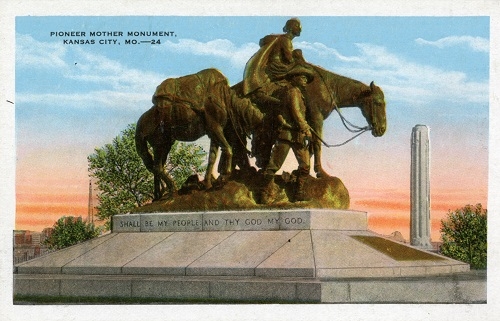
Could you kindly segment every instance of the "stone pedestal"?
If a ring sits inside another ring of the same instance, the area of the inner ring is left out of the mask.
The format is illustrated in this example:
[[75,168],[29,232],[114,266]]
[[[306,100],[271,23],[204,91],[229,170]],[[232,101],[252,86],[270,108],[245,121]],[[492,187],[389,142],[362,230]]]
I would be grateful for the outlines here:
[[411,208],[410,231],[410,237],[411,245],[424,249],[432,249],[430,234],[430,155],[430,151],[429,130],[427,126],[423,125],[417,125],[412,129],[411,146]]
[[[15,266],[14,295],[21,296],[90,297],[172,299],[229,301],[304,302],[380,302],[387,290],[398,291],[402,296],[392,296],[391,300],[402,302],[430,302],[413,288],[422,282],[422,278],[446,275],[439,302],[472,302],[485,300],[485,282],[455,283],[457,274],[469,272],[469,265],[381,237],[367,229],[367,213],[358,211],[301,209],[297,210],[127,214],[114,216],[112,233]],[[478,290],[478,295],[465,300],[455,296],[470,287]]]

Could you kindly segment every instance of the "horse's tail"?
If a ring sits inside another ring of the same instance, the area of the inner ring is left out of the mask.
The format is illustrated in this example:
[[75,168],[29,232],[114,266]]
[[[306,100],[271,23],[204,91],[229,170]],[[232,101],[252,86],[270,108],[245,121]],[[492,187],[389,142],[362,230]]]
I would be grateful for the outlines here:
[[135,139],[135,145],[137,153],[143,161],[144,164],[149,171],[153,171],[154,162],[153,157],[149,149],[147,138],[149,134],[147,131],[147,123],[148,117],[151,112],[155,112],[152,107],[151,109],[144,113],[139,119],[136,126]]

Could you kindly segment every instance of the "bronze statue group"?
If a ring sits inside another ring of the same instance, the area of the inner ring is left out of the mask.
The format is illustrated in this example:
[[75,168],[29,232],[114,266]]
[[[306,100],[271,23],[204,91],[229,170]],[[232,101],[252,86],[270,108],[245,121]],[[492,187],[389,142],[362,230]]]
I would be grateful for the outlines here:
[[[306,62],[300,49],[293,49],[292,40],[300,35],[302,26],[298,18],[288,19],[283,29],[284,33],[268,35],[259,41],[260,48],[246,64],[242,82],[230,87],[226,78],[217,69],[206,69],[195,74],[173,79],[167,79],[158,86],[153,98],[153,107],[142,115],[137,124],[136,135],[136,148],[145,165],[155,175],[155,199],[161,199],[167,191],[171,193],[177,188],[164,169],[166,159],[174,140],[193,141],[207,134],[211,140],[208,164],[204,182],[207,189],[212,186],[212,172],[219,148],[222,152],[219,168],[221,181],[228,179],[236,165],[245,170],[250,166],[246,152],[246,137],[252,135],[252,154],[256,159],[256,165],[260,168],[261,182],[255,201],[261,204],[272,203],[273,183],[276,172],[282,167],[288,154],[292,150],[298,163],[292,202],[307,201],[304,185],[309,174],[311,156],[315,156],[315,170],[318,177],[326,175],[321,166],[321,137],[323,121],[335,109],[342,107],[359,106],[369,125],[365,130],[372,130],[373,136],[381,136],[385,131],[385,103],[382,91],[372,83],[367,86],[358,81],[334,74]],[[149,151],[148,143],[153,151],[153,156]]]

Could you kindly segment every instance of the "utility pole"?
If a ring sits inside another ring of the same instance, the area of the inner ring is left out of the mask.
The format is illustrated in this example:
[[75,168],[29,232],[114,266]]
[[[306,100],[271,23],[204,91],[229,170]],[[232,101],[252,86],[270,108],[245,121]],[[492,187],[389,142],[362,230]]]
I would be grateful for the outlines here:
[[92,222],[93,224],[93,210],[92,193],[92,184],[90,179],[89,182],[89,191],[88,208],[88,217],[87,222]]

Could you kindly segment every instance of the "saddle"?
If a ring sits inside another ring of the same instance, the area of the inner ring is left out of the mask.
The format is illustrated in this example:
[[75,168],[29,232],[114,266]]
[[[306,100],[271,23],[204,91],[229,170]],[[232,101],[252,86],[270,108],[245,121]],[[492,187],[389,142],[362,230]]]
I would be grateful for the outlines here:
[[153,104],[157,107],[162,108],[167,108],[173,105],[183,105],[186,107],[199,111],[203,110],[206,97],[206,89],[200,77],[196,73],[178,78],[169,78],[165,80],[157,87],[152,99]]

